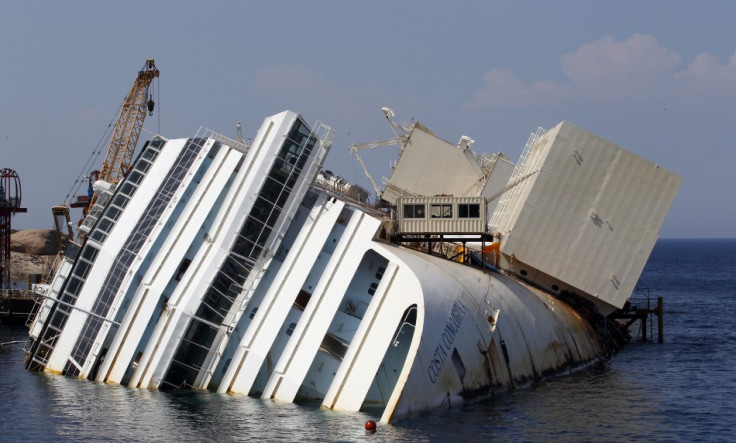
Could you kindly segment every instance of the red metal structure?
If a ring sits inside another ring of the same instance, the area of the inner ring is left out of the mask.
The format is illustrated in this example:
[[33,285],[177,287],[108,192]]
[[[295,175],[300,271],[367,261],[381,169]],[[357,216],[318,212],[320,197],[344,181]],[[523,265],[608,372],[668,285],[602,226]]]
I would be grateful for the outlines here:
[[11,218],[13,214],[27,212],[27,209],[21,207],[21,185],[18,174],[12,169],[4,168],[0,170],[0,288],[9,288],[10,282],[10,251],[11,229]]

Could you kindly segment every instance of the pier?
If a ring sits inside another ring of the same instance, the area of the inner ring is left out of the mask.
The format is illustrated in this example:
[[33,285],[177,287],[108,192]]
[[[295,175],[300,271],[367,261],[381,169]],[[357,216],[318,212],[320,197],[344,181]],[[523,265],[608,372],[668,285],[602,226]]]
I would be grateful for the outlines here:
[[612,315],[613,319],[625,321],[625,326],[628,328],[637,321],[640,321],[641,341],[647,342],[647,323],[649,320],[649,341],[653,341],[653,326],[655,316],[657,320],[657,337],[658,343],[663,343],[664,338],[663,329],[663,297],[657,297],[655,306],[652,306],[652,300],[647,290],[639,290],[639,296],[633,295],[623,308]]

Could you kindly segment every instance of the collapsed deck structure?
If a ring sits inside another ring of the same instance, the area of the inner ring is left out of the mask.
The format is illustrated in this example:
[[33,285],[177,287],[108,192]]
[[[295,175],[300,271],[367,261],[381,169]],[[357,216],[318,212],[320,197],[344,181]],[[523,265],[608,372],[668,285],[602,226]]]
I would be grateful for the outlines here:
[[87,239],[81,244],[71,243],[30,327],[27,368],[147,389],[206,389],[283,401],[318,400],[326,408],[351,411],[374,410],[384,422],[506,390],[607,357],[613,348],[604,317],[625,303],[640,275],[681,180],[676,175],[566,122],[532,136],[518,166],[502,154],[476,155],[467,136],[457,146],[442,140],[421,124],[393,125],[402,154],[376,206],[365,203],[367,192],[319,169],[332,144],[332,129],[320,123],[310,127],[299,114],[287,111],[267,118],[249,146],[205,130],[190,139],[152,138],[141,153],[119,186],[97,182],[99,197],[82,227]]

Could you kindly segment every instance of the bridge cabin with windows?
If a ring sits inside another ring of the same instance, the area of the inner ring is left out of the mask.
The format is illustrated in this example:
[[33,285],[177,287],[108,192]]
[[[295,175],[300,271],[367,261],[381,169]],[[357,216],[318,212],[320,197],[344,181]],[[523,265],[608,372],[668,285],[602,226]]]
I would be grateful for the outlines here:
[[486,199],[481,196],[469,197],[436,196],[432,197],[398,197],[396,208],[396,220],[394,240],[400,243],[407,242],[425,242],[429,243],[442,242],[478,242],[484,244],[493,240],[492,236],[487,229],[487,222]]

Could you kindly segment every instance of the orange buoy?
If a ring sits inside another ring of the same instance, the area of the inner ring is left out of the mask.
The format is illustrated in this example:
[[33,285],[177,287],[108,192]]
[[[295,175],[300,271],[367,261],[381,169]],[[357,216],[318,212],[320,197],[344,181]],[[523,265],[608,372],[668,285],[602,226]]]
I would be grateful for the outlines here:
[[376,422],[372,420],[370,420],[365,423],[365,429],[368,431],[375,432],[376,430]]

